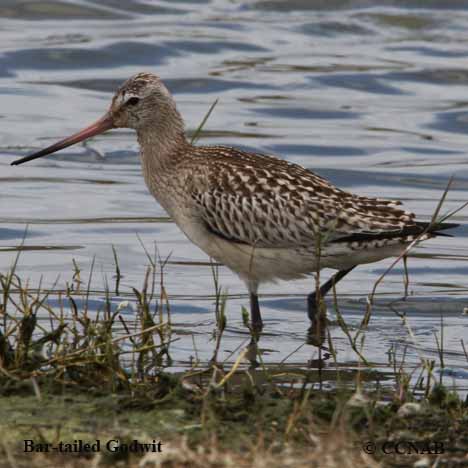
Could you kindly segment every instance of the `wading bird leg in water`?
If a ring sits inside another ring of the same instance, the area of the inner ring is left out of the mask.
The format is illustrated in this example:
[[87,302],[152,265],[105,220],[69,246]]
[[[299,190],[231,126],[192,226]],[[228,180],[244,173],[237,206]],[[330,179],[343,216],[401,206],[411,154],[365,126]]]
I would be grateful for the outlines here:
[[251,319],[251,325],[253,330],[257,332],[261,332],[263,328],[263,324],[261,316],[259,304],[258,299],[258,295],[255,293],[250,293],[250,297]]
[[249,329],[251,334],[251,339],[248,348],[247,358],[248,358],[253,368],[258,367],[259,364],[257,360],[258,350],[258,345],[263,327],[263,322],[261,316],[257,292],[258,290],[258,283],[254,282],[249,282],[248,285],[250,293],[250,316],[251,320]]
[[324,342],[327,323],[326,312],[326,307],[324,303],[324,299],[328,292],[343,278],[356,267],[354,266],[347,269],[338,271],[327,281],[320,287],[318,297],[317,295],[317,291],[310,293],[307,298],[307,310],[311,325],[308,332],[308,340],[309,344],[313,344],[319,346]]

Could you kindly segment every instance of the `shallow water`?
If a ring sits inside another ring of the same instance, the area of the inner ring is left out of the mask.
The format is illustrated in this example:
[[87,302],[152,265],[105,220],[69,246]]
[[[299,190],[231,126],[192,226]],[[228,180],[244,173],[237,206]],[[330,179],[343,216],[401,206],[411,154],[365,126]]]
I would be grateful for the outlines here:
[[[72,259],[80,266],[85,277],[95,256],[93,308],[98,311],[103,305],[105,276],[113,282],[114,262],[111,244],[117,249],[122,273],[121,291],[131,299],[131,287],[141,287],[148,260],[137,236],[151,252],[155,241],[161,258],[171,255],[164,274],[177,341],[170,347],[175,369],[184,368],[195,354],[202,361],[210,360],[215,344],[210,340],[214,322],[212,269],[206,256],[188,242],[146,190],[141,173],[135,136],[129,131],[114,131],[51,157],[18,167],[8,165],[14,158],[51,143],[95,120],[104,112],[116,87],[131,74],[145,69],[159,74],[173,93],[190,131],[195,129],[214,100],[220,98],[199,143],[234,145],[276,154],[317,171],[345,189],[365,195],[400,199],[423,220],[429,220],[451,175],[457,176],[442,211],[454,210],[467,200],[468,46],[468,3],[459,1],[426,2],[427,9],[419,9],[420,2],[381,2],[379,7],[368,1],[309,2],[305,0],[193,1],[41,1],[3,1],[0,6],[0,170],[0,271],[7,271],[28,225],[24,251],[20,257],[19,273],[36,286],[42,276],[44,285],[63,287],[72,278]],[[468,302],[467,208],[453,219],[462,224],[454,238],[436,238],[417,248],[409,260],[410,297],[404,301],[403,268],[398,264],[378,288],[376,304],[366,335],[363,355],[384,373],[388,368],[388,352],[393,346],[401,356],[405,351],[408,370],[419,364],[421,356],[438,361],[435,333],[440,336],[443,317],[446,383],[454,383],[463,394],[468,388],[468,365],[460,341],[467,341],[468,315],[461,315]],[[314,286],[313,279],[265,286],[260,300],[267,329],[261,341],[264,362],[306,366],[318,351],[305,343],[305,296]],[[359,267],[337,286],[340,309],[352,331],[360,324],[373,284],[390,264],[391,260]],[[234,361],[236,353],[229,355],[248,339],[239,311],[247,302],[246,290],[237,277],[222,267],[219,271],[221,286],[228,291],[228,326],[221,345],[221,357]],[[358,360],[342,330],[334,324],[330,329],[341,365],[353,367]],[[406,312],[415,339],[394,311]],[[132,317],[132,305],[123,312]]]

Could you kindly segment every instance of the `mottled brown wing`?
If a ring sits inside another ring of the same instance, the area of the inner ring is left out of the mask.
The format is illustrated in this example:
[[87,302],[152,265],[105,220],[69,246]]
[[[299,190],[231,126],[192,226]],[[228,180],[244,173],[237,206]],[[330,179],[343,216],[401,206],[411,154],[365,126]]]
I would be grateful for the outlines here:
[[357,234],[378,235],[384,233],[395,233],[415,225],[413,214],[400,209],[396,201],[359,197],[338,189],[326,180],[300,166],[268,156],[248,153],[223,147],[198,148],[198,155],[204,162],[202,170],[199,161],[193,175],[193,182],[188,189],[199,210],[199,214],[211,231],[226,239],[259,247],[282,248],[316,245],[318,235],[325,241],[336,241]]

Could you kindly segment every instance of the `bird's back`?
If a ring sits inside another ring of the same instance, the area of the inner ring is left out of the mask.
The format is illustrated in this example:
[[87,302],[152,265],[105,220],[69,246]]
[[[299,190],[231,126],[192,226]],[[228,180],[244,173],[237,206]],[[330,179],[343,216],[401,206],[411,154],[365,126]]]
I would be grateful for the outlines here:
[[418,229],[413,213],[401,209],[399,201],[376,198],[361,197],[339,189],[325,179],[299,165],[268,155],[247,152],[228,147],[213,146],[209,147],[192,147],[189,158],[183,159],[179,169],[190,175],[187,179],[186,193],[197,207],[201,216],[212,231],[227,239],[260,247],[281,248],[313,245],[319,237],[327,242],[336,242],[354,235],[361,241],[366,237],[403,234],[406,229]]

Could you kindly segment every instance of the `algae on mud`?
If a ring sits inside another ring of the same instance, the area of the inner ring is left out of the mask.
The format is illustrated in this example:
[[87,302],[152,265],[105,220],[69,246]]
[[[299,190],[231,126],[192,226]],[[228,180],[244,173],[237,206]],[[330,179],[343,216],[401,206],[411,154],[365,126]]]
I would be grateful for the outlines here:
[[[14,386],[14,393],[0,398],[2,456],[15,461],[14,466],[67,466],[81,466],[88,460],[97,466],[155,466],[311,466],[322,467],[351,466],[409,466],[420,460],[429,460],[428,467],[437,461],[440,466],[465,466],[468,449],[468,408],[453,394],[437,387],[416,413],[406,416],[398,414],[402,404],[395,396],[384,403],[377,392],[367,394],[345,390],[328,392],[301,388],[267,385],[255,387],[244,372],[243,384],[216,389],[211,383],[213,375],[221,372],[213,368],[205,371],[206,385],[187,384],[183,376],[169,376],[163,383],[155,381],[139,388],[140,394],[126,392],[106,394],[102,389],[52,385],[49,389],[47,382],[36,382],[43,392],[33,396],[32,384],[26,381]],[[77,440],[92,443],[99,439],[104,446],[106,441],[118,439],[126,443],[136,440],[147,443],[156,440],[162,441],[161,453],[111,453],[103,449],[100,453],[24,453],[24,439],[56,445],[61,441],[71,443]],[[420,453],[383,452],[382,447],[406,446],[410,443],[420,448]],[[423,449],[436,441],[444,450],[430,454]],[[155,398],[155,387],[164,386],[167,393]],[[365,452],[370,443],[376,450],[372,456]]]

